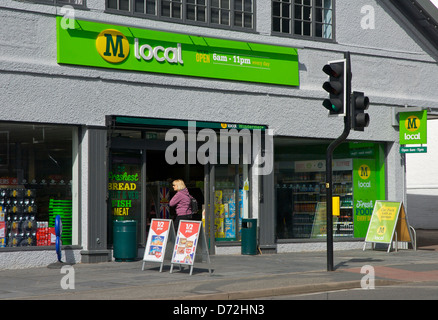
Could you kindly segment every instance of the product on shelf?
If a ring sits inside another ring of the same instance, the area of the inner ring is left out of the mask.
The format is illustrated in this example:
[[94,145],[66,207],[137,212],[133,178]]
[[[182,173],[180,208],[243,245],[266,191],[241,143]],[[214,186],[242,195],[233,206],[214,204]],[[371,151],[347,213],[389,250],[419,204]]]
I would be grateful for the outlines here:
[[[237,213],[236,206],[236,193],[235,189],[225,189],[217,190],[215,192],[214,210],[215,220],[215,238],[220,239],[233,240],[237,240],[237,234],[241,229],[241,221],[243,202],[242,198],[243,196],[243,192],[240,192],[239,203],[239,213]],[[237,227],[236,224],[236,218],[238,218],[237,221]]]
[[40,221],[42,222],[37,222],[37,232],[36,234],[37,246],[47,246],[54,245],[56,241],[55,228],[53,227],[49,227],[49,222],[45,221]]
[[67,245],[71,245],[72,233],[72,200],[60,200],[50,199],[49,204],[49,226],[54,228],[55,224],[56,215],[60,215],[62,223],[62,234],[61,236],[62,244]]
[[0,188],[0,247],[14,247],[37,246],[44,246],[53,245],[56,241],[49,235],[52,231],[48,224],[48,221],[37,221],[36,217],[38,210],[36,203],[36,191],[32,189],[28,189],[15,187]]

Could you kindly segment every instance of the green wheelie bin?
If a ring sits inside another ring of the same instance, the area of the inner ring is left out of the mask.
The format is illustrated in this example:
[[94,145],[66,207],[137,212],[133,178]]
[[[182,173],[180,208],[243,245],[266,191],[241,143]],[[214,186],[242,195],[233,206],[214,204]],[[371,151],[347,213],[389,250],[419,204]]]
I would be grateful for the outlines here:
[[241,241],[241,255],[257,255],[257,219],[242,218]]
[[113,255],[116,262],[125,261],[134,261],[137,257],[137,221],[133,220],[117,220],[113,222]]

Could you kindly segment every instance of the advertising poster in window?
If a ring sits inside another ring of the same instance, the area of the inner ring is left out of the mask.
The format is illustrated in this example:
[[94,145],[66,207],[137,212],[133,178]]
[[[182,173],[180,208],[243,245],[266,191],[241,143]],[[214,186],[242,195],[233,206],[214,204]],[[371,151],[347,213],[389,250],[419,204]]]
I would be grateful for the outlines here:
[[201,227],[201,221],[180,221],[180,224],[178,230],[176,242],[174,247],[174,251],[172,257],[172,263],[181,264],[193,265],[195,257],[196,249],[198,242],[199,238],[199,234]]
[[378,183],[375,160],[373,159],[359,159],[353,159],[353,190],[354,198],[353,205],[354,227],[354,238],[364,238],[366,235],[373,211],[375,202],[378,198],[380,185]]
[[152,219],[147,242],[146,246],[143,261],[159,262],[163,262],[165,255],[166,251],[166,247],[169,237],[169,232],[172,225],[172,221],[163,219]]
[[6,226],[5,221],[0,221],[0,247],[5,247],[6,245]]
[[314,220],[312,225],[311,238],[327,237],[327,209],[326,202],[318,202],[316,207]]
[[108,174],[108,190],[111,213],[113,220],[128,220],[133,219],[139,221],[141,214],[141,154],[134,154],[118,152],[114,151],[112,155],[112,162],[110,170]]

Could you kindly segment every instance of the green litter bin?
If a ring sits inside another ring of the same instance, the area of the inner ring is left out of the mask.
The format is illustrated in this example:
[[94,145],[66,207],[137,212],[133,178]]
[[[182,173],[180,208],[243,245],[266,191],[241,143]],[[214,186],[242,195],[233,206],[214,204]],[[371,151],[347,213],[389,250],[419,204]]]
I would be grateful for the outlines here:
[[241,240],[241,255],[257,255],[257,219],[252,219],[244,218],[242,219]]
[[122,221],[113,221],[113,255],[116,262],[125,261],[134,261],[137,257],[137,221],[133,220],[124,220]]

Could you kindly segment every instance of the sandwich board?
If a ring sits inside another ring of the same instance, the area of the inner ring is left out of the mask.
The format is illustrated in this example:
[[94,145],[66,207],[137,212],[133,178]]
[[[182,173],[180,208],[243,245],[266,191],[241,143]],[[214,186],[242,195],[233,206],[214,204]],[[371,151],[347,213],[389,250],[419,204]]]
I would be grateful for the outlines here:
[[377,200],[375,203],[365,240],[365,243],[363,249],[364,251],[367,242],[373,243],[381,243],[388,244],[388,253],[390,250],[394,235],[396,242],[400,241],[411,242],[414,248],[413,239],[411,233],[406,211],[405,210],[402,202],[387,201]]
[[176,241],[174,247],[171,263],[170,273],[173,273],[173,265],[178,264],[181,268],[181,265],[186,265],[190,266],[190,275],[192,275],[195,259],[197,251],[201,250],[203,257],[206,257],[208,264],[209,272],[211,275],[210,260],[205,233],[202,222],[203,221],[181,220],[179,224]]
[[[161,272],[164,264],[164,259],[170,259],[171,248],[175,242],[175,232],[173,227],[173,223],[171,219],[152,219],[149,232],[146,246],[143,259],[142,270],[144,270],[145,262],[155,262],[161,264],[159,272]],[[170,248],[167,250],[165,249]]]

